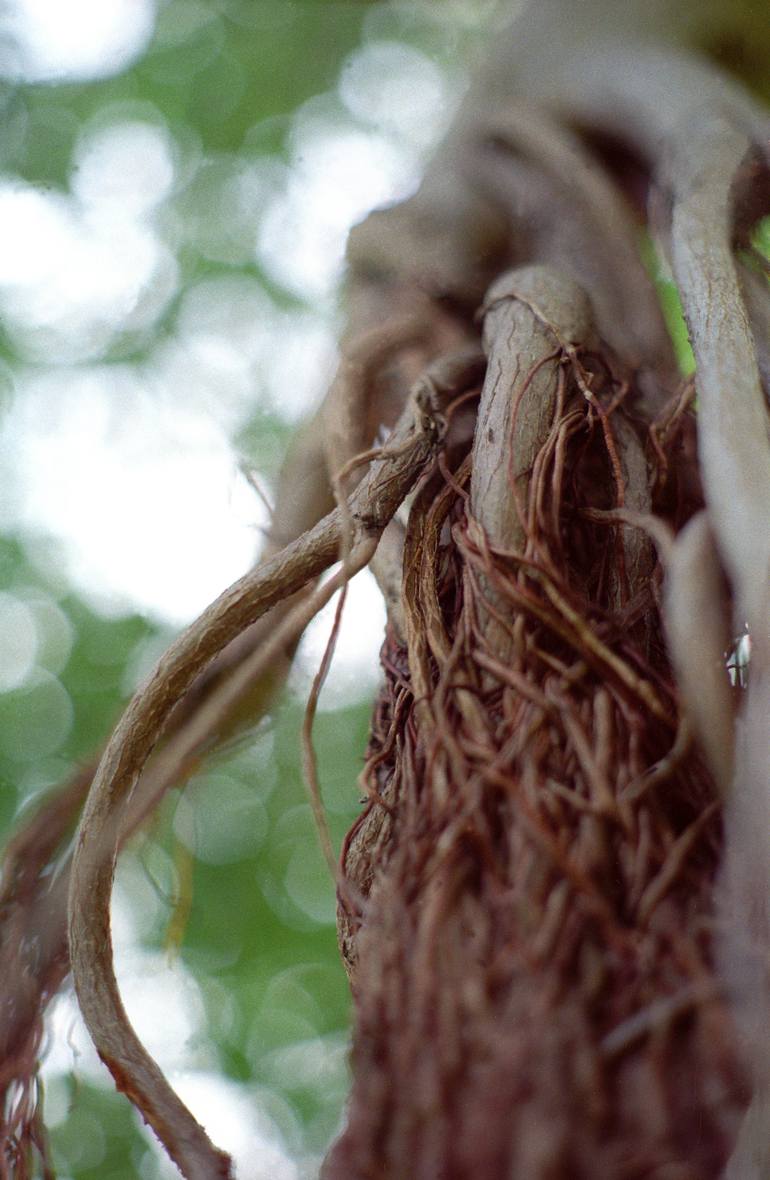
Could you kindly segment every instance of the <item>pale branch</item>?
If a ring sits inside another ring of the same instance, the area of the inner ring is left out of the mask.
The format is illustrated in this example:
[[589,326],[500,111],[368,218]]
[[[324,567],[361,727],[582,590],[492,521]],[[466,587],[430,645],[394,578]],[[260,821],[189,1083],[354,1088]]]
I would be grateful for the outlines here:
[[[722,119],[706,115],[680,128],[670,159],[667,178],[673,192],[671,235],[672,261],[695,356],[698,395],[699,457],[713,534],[735,591],[737,611],[757,633],[766,628],[767,580],[770,575],[770,447],[767,409],[759,373],[755,345],[741,293],[732,247],[733,181],[753,146],[743,131]],[[770,211],[770,190],[766,199]]]
[[730,635],[724,579],[710,532],[707,514],[701,511],[683,528],[667,553],[664,614],[668,647],[685,711],[707,757],[711,771],[725,799],[733,780],[734,734],[734,704],[724,665],[730,642]]
[[[767,1159],[767,1124],[758,1129],[755,1116],[757,1108],[767,1107],[770,1085],[770,907],[770,729],[770,662],[761,642],[752,647],[748,692],[736,725],[734,780],[724,813],[725,838],[717,902],[719,918],[718,964],[732,1001],[735,1018],[753,1074],[755,1099],[747,1117],[749,1126],[739,1139],[736,1151],[744,1154],[750,1148],[758,1158]],[[747,1180],[763,1180],[767,1168],[743,1172]]]
[[398,636],[403,640],[405,633],[405,623],[401,595],[401,586],[403,566],[405,529],[399,518],[394,518],[385,529],[370,566],[385,604],[388,620]]
[[485,301],[484,342],[488,363],[477,419],[472,460],[471,503],[473,514],[482,524],[494,546],[522,551],[527,529],[527,481],[536,457],[549,433],[557,404],[557,380],[563,356],[562,346],[588,346],[596,341],[593,315],[587,295],[569,277],[539,265],[505,273],[492,286]]
[[[172,1089],[135,1034],[123,1008],[114,972],[110,925],[110,899],[122,813],[177,701],[204,667],[245,628],[255,623],[272,605],[298,591],[337,560],[343,539],[343,514],[338,508],[309,532],[229,588],[173,644],[128,707],[104,753],[83,812],[72,866],[69,913],[70,962],[81,1011],[98,1051],[115,1078],[153,1128],[169,1154],[189,1180],[229,1175],[229,1159],[217,1150]],[[346,512],[353,529],[349,554],[353,564],[361,550],[368,553],[417,476],[436,453],[442,436],[440,387],[419,384],[389,443],[350,498]]]
[[[766,964],[770,943],[770,724],[770,524],[770,450],[768,411],[760,376],[757,352],[732,251],[739,174],[758,149],[736,122],[708,113],[679,128],[668,167],[672,195],[671,252],[696,362],[696,386],[699,396],[699,457],[711,530],[731,583],[735,608],[734,627],[747,623],[753,647],[748,690],[735,729],[734,778],[725,809],[725,831],[719,902],[721,917],[720,967],[734,1005],[737,1023],[745,1036],[755,1084],[755,1102],[762,1102],[770,1084],[770,978]],[[770,186],[765,185],[765,206],[770,209]],[[746,1151],[747,1131],[737,1150]],[[758,179],[766,179],[767,171],[759,170]]]
[[770,280],[770,262],[766,263],[765,270],[756,269],[746,261],[739,258],[737,266],[738,277],[749,318],[756,347],[758,364],[766,399],[770,402],[770,294],[768,288]]
[[[524,553],[531,507],[528,492],[534,462],[549,435],[557,412],[564,343],[572,347],[596,342],[591,306],[583,290],[565,275],[541,265],[504,273],[493,285],[487,295],[483,338],[488,360],[487,375],[482,389],[473,444],[469,510],[495,548]],[[510,654],[511,636],[490,613],[479,622],[483,633],[504,664]],[[498,611],[502,605],[490,587],[485,587]]]
[[727,1164],[721,1180],[765,1180],[770,1172],[770,1140],[766,1131],[770,1125],[770,1092],[766,1091],[755,1094],[740,1127],[734,1150]]

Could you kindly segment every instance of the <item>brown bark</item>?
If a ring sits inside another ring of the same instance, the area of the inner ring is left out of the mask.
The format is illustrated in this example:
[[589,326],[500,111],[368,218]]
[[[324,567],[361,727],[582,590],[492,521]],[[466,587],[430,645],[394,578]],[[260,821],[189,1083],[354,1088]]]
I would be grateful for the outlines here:
[[[532,270],[513,273],[487,295],[483,337],[489,365],[472,450],[414,501],[404,541],[404,642],[392,631],[382,652],[387,683],[376,706],[365,781],[371,798],[343,849],[343,867],[361,898],[340,900],[340,936],[356,1002],[352,1089],[346,1129],[326,1160],[324,1180],[406,1176],[420,1178],[706,1177],[765,1175],[767,1040],[768,855],[766,849],[770,715],[763,656],[753,663],[747,700],[737,700],[724,671],[725,637],[743,616],[760,638],[767,627],[767,410],[760,377],[768,290],[748,317],[733,256],[742,226],[770,209],[765,148],[768,119],[740,88],[682,49],[713,41],[725,7],[546,3],[529,5],[478,81],[414,203],[422,226],[431,195],[458,173],[508,217],[509,238],[495,270],[512,260],[556,264],[592,296],[599,342],[568,329],[556,295],[565,280]],[[638,264],[625,191],[670,251],[697,359],[698,420],[673,393],[670,354]],[[671,540],[701,504],[702,479],[716,553],[700,518],[701,557],[694,567],[691,542]],[[660,609],[662,577],[647,532],[672,564],[666,599],[679,690],[669,664]],[[405,273],[400,252],[391,267],[419,286],[421,256],[414,248]],[[397,212],[399,232],[414,244],[408,204]],[[579,321],[581,292],[568,299],[567,316]],[[691,725],[701,740],[710,771],[690,742]],[[736,707],[740,714],[737,762],[732,759]],[[734,9],[735,25],[747,36],[746,13]],[[753,1087],[756,1101],[735,1146]],[[698,425],[700,463],[691,445]]]

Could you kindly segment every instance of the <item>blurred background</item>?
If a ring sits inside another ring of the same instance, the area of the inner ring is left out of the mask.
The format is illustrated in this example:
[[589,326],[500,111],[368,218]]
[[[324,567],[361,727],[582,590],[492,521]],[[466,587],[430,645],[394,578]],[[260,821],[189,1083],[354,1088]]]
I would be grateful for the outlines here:
[[[59,783],[103,742],[124,703],[173,636],[254,560],[278,468],[295,424],[316,405],[334,368],[345,236],[369,209],[412,192],[427,154],[451,117],[497,6],[484,0],[396,3],[259,0],[1,0],[0,9],[0,822],[4,839],[41,792]],[[235,1154],[240,1180],[312,1178],[340,1120],[347,1084],[349,994],[336,949],[333,888],[320,854],[299,770],[298,737],[305,696],[329,631],[328,612],[305,636],[283,707],[253,737],[168,798],[148,831],[120,861],[114,906],[117,968],[129,1015],[146,1044],[218,1145]],[[90,1049],[70,994],[52,1005],[41,1075],[54,1164],[61,1179],[176,1176]],[[353,816],[385,612],[367,574],[356,579],[315,731],[324,797],[337,844]]]

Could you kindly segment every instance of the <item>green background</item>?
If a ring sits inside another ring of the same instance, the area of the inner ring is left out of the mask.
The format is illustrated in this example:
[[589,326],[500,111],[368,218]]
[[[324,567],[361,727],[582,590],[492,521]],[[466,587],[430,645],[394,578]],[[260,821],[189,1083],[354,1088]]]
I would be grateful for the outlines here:
[[[303,700],[288,691],[281,707],[231,753],[218,756],[181,793],[171,792],[147,830],[121,858],[117,891],[130,913],[128,945],[116,934],[120,954],[156,972],[159,997],[175,976],[192,995],[193,1019],[183,1026],[185,1067],[233,1083],[221,1092],[242,1129],[262,1129],[293,1164],[286,1177],[312,1176],[340,1120],[348,1080],[346,1054],[351,999],[336,947],[333,888],[319,850],[298,761]],[[68,194],[79,144],[92,129],[128,118],[166,129],[181,161],[175,186],[156,213],[155,224],[177,266],[177,283],[161,312],[138,330],[117,324],[102,349],[84,346],[85,363],[145,367],[174,330],[187,293],[208,278],[256,282],[273,313],[313,311],[316,297],[276,281],[248,248],[225,184],[241,164],[288,166],[293,126],[317,104],[347,129],[372,130],[341,103],[337,84],[353,54],[369,43],[404,44],[458,90],[462,67],[477,51],[490,4],[446,3],[438,19],[434,5],[278,0],[175,0],[159,5],[153,40],[131,67],[97,80],[0,81],[0,173],[48,194]],[[0,591],[33,611],[37,628],[35,667],[21,683],[0,693],[0,831],[12,831],[40,792],[58,783],[103,743],[149,656],[173,638],[174,627],[118,603],[102,609],[58,560],[57,538],[26,529],[12,517],[0,516]],[[44,1096],[52,1159],[58,1175],[86,1180],[173,1175],[130,1107],[87,1053],[67,997],[55,1003],[47,1039]],[[368,687],[364,698],[321,710],[314,730],[322,784],[336,847],[359,807],[356,777],[361,770],[371,704]],[[251,403],[231,431],[232,452],[271,485],[293,428],[255,381]],[[70,362],[3,324],[0,328],[0,421],[25,393],[18,378],[41,365],[65,376]],[[267,1155],[238,1171],[242,1177],[284,1176]],[[339,315],[338,295],[319,297],[330,320]],[[415,150],[424,155],[431,145],[425,136]]]

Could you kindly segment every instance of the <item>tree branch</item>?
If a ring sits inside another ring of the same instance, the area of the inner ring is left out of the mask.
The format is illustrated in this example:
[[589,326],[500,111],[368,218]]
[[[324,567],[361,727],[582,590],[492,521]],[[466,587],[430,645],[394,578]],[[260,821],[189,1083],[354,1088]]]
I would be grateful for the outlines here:
[[[177,701],[204,667],[245,628],[253,624],[275,603],[299,590],[337,559],[343,538],[343,514],[338,508],[297,541],[233,585],[173,644],[129,706],[106,749],[91,788],[80,825],[72,868],[69,911],[70,960],[81,1012],[99,1053],[112,1072],[119,1089],[125,1091],[147,1120],[185,1176],[193,1180],[229,1175],[229,1159],[217,1150],[172,1089],[132,1029],[122,1005],[114,972],[109,910],[116,851],[124,811],[144,767]],[[419,386],[385,450],[351,497],[346,511],[353,530],[349,567],[369,558],[378,537],[419,473],[435,454],[441,438],[440,403],[433,388]]]

